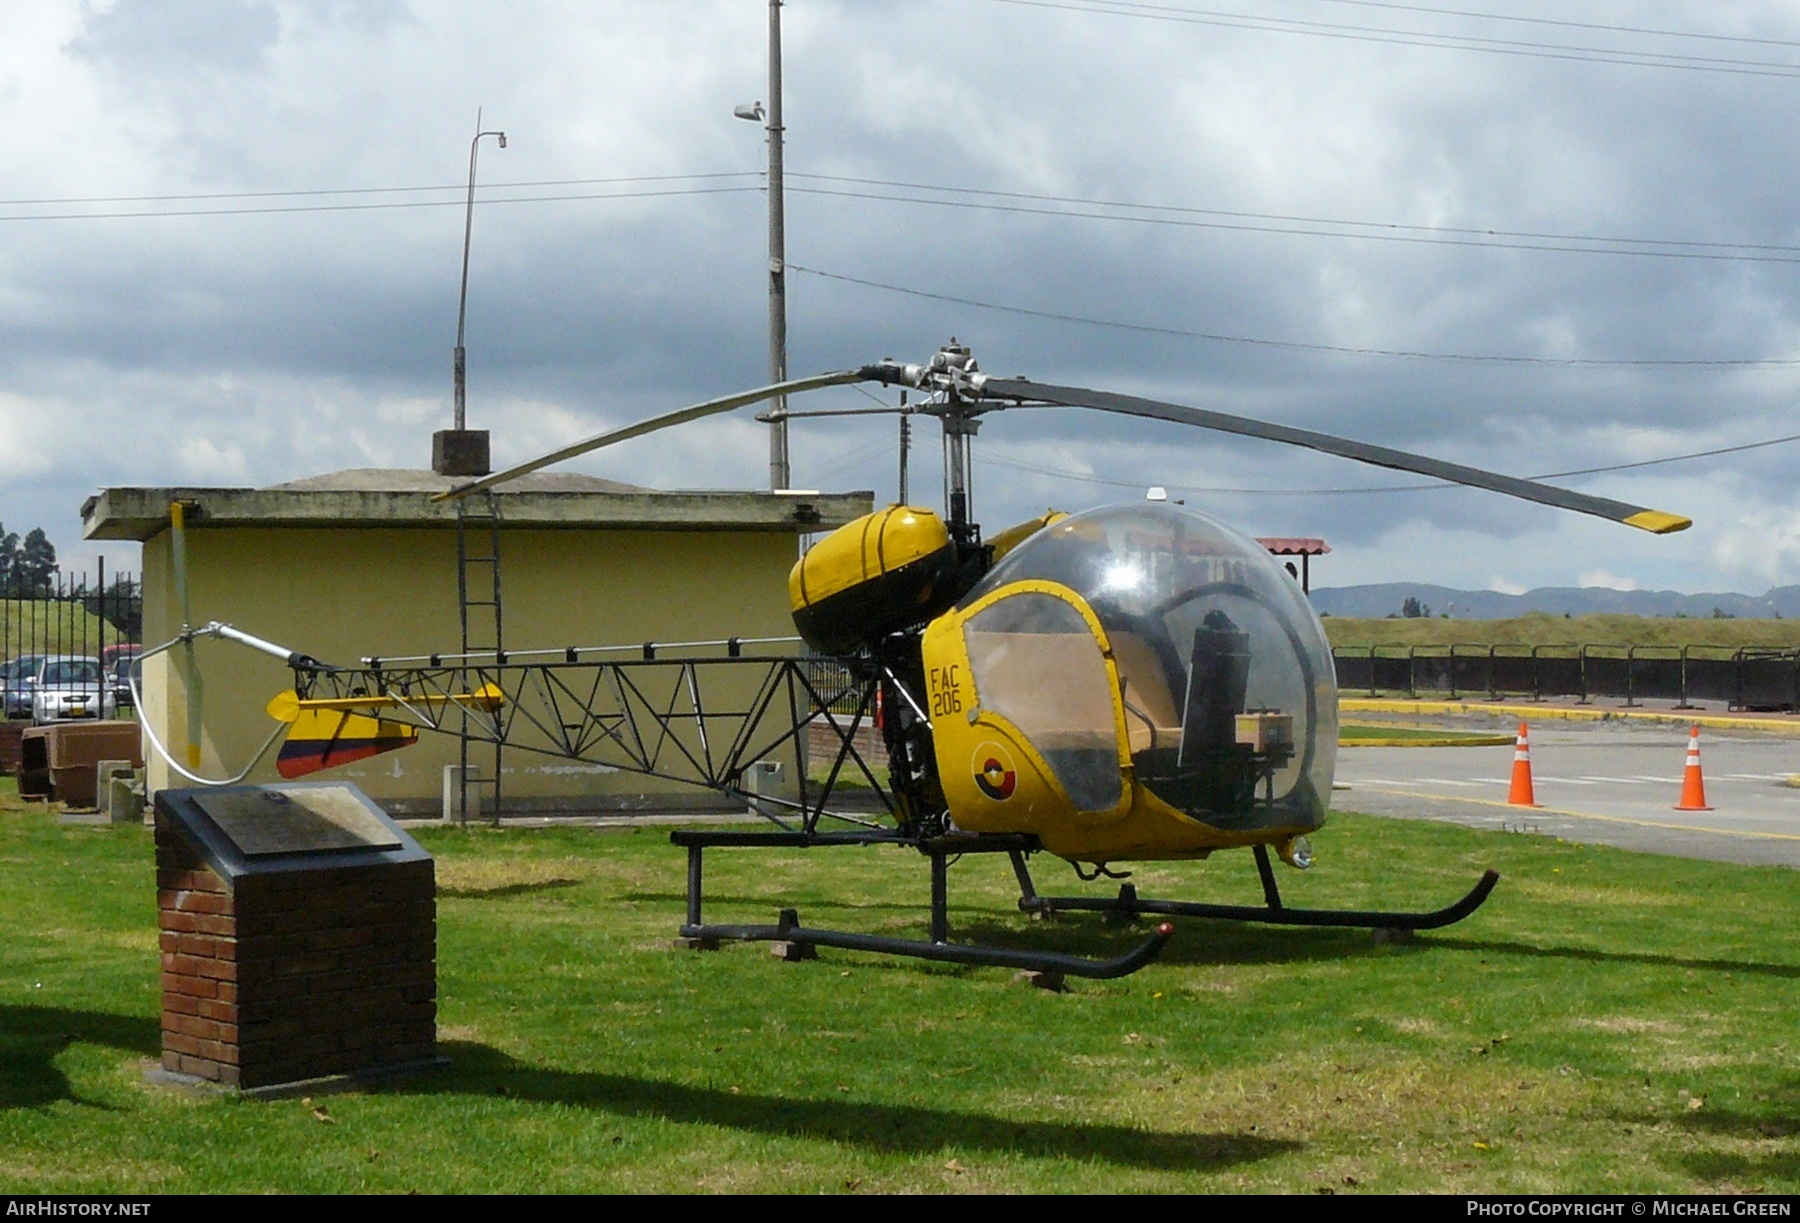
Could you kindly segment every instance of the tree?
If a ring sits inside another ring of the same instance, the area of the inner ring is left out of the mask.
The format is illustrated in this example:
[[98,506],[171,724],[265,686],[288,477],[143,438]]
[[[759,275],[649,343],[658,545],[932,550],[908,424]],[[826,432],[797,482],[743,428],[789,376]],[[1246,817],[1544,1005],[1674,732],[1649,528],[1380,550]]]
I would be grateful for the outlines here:
[[1408,619],[1429,617],[1431,613],[1430,607],[1424,604],[1415,596],[1409,596],[1403,601],[1401,616]]
[[16,532],[7,532],[0,523],[0,591],[10,590],[16,578],[16,566],[19,547],[19,538]]
[[34,528],[25,536],[14,561],[15,582],[19,585],[39,593],[48,593],[59,567],[54,546],[41,528]]
[[137,581],[125,575],[116,575],[107,585],[103,594],[97,587],[84,590],[81,600],[88,611],[97,616],[101,616],[121,634],[135,641],[142,635],[142,592]]

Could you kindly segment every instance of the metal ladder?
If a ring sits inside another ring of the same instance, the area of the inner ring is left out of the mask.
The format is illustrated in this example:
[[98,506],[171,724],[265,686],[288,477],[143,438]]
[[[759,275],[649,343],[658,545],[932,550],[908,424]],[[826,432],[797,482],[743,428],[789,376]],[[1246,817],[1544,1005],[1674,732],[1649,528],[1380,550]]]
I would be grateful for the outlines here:
[[[457,500],[458,595],[463,663],[470,693],[491,682],[498,684],[500,676],[479,665],[471,655],[491,655],[495,666],[505,663],[500,546],[501,509],[491,490]],[[492,777],[471,778],[471,749],[476,737],[470,734],[471,709],[463,708],[459,739],[458,822],[468,823],[471,789],[476,790],[474,811],[480,815],[480,786],[492,788],[491,819],[498,826],[502,807],[503,736],[494,736]],[[497,719],[503,715],[497,709],[490,715]]]

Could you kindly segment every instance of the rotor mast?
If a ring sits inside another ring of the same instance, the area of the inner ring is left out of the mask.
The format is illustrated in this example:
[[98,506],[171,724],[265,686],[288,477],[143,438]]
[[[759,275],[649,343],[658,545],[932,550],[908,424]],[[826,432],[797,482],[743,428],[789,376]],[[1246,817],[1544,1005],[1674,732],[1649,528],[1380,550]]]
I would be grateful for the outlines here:
[[942,432],[944,501],[950,532],[960,545],[974,542],[978,529],[972,522],[972,465],[971,442],[979,428],[979,396],[983,377],[969,347],[953,338],[933,356],[925,372],[928,385],[936,385],[936,391],[920,410],[939,418]]

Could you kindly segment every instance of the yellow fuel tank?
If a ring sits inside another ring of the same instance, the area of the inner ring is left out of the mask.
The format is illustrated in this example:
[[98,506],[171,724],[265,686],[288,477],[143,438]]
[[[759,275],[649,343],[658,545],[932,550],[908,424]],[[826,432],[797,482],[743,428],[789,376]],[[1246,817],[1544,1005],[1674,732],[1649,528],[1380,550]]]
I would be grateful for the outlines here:
[[814,648],[827,653],[849,653],[866,642],[932,618],[954,601],[955,548],[944,522],[930,510],[896,505],[857,519],[821,539],[796,564],[790,574],[790,603],[798,633]]
[[1001,532],[986,541],[991,553],[990,562],[997,563],[1018,546],[1041,530],[1071,517],[1066,512],[1050,509],[1042,516],[1025,521]]

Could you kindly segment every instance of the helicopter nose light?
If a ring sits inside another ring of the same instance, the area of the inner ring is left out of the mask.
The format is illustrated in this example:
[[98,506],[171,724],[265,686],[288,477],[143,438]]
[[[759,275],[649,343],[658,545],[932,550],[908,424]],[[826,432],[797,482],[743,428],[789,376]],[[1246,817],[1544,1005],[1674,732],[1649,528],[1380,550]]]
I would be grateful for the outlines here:
[[1305,836],[1298,836],[1277,845],[1277,852],[1282,861],[1295,869],[1306,870],[1313,864],[1314,857],[1309,838]]

